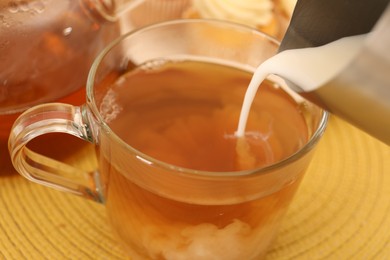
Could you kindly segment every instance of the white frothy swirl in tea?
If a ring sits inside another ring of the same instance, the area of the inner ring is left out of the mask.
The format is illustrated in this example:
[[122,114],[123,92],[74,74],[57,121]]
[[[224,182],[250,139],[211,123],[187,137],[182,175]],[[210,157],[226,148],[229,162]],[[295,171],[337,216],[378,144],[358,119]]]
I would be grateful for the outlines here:
[[99,107],[100,113],[102,117],[106,123],[109,123],[114,120],[123,109],[117,102],[117,94],[111,89],[109,89],[103,99],[102,102]]

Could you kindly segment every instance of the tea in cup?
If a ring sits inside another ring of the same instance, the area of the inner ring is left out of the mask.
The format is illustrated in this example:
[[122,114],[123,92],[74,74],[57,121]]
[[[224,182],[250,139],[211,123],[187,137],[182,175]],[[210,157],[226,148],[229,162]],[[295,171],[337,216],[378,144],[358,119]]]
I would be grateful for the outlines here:
[[[315,147],[323,133],[327,122],[327,113],[311,103],[294,97],[284,89],[282,81],[275,77],[263,82],[254,100],[243,137],[236,137],[239,115],[246,90],[256,67],[277,52],[278,42],[269,36],[247,27],[220,21],[196,20],[177,20],[149,26],[122,36],[109,45],[96,59],[91,68],[87,84],[87,102],[81,107],[57,103],[36,106],[27,111],[14,123],[9,142],[10,153],[14,165],[20,174],[35,182],[92,199],[105,205],[110,223],[129,256],[135,259],[258,259],[264,256],[276,235],[282,219],[312,158]],[[99,164],[98,171],[88,173],[36,153],[25,146],[37,136],[54,132],[68,133],[94,144]]]

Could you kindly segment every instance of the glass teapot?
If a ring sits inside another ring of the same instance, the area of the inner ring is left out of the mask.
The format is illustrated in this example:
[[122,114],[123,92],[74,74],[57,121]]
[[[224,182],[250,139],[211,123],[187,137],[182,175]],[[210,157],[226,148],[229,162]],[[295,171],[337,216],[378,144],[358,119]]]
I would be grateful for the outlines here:
[[58,101],[76,104],[81,103],[86,99],[83,91],[90,65],[97,54],[106,44],[118,36],[120,32],[118,18],[134,1],[128,0],[0,0],[0,164],[2,168],[10,165],[7,149],[7,141],[10,130],[14,121],[23,111],[32,106],[40,103]]
[[123,2],[118,1],[58,0],[11,0],[7,1],[1,0],[0,7],[0,115],[17,113],[24,110],[28,107],[42,102],[51,101],[70,94],[78,89],[84,84],[89,67],[96,54],[101,50],[104,45],[118,35],[118,28],[115,22],[120,9],[114,9],[114,4],[123,10],[131,1]]

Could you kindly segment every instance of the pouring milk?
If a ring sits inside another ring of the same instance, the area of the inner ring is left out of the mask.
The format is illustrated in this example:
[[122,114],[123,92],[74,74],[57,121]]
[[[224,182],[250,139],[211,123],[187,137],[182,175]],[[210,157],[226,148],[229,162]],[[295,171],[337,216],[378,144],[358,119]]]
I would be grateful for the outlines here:
[[248,87],[241,112],[236,136],[240,137],[244,136],[246,124],[252,102],[260,84],[269,75],[274,74],[298,85],[301,89],[296,92],[310,92],[322,86],[332,79],[349,65],[358,54],[362,47],[367,34],[346,37],[319,47],[286,50],[279,53],[262,63],[256,70]]

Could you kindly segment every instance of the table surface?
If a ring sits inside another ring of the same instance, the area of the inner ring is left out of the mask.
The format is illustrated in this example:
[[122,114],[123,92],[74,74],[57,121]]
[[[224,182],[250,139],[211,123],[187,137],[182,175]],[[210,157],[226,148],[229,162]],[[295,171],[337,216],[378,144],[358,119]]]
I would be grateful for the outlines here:
[[[300,188],[288,212],[276,241],[266,259],[390,259],[390,148],[343,121],[332,116],[327,129]],[[32,183],[20,176],[12,170],[2,168],[0,174],[0,259],[125,259],[123,252],[107,224],[104,206],[94,202]],[[71,156],[65,158],[67,162],[85,167],[95,167],[96,162],[93,156],[94,151],[91,146],[84,146]],[[89,160],[79,160],[82,156]]]

